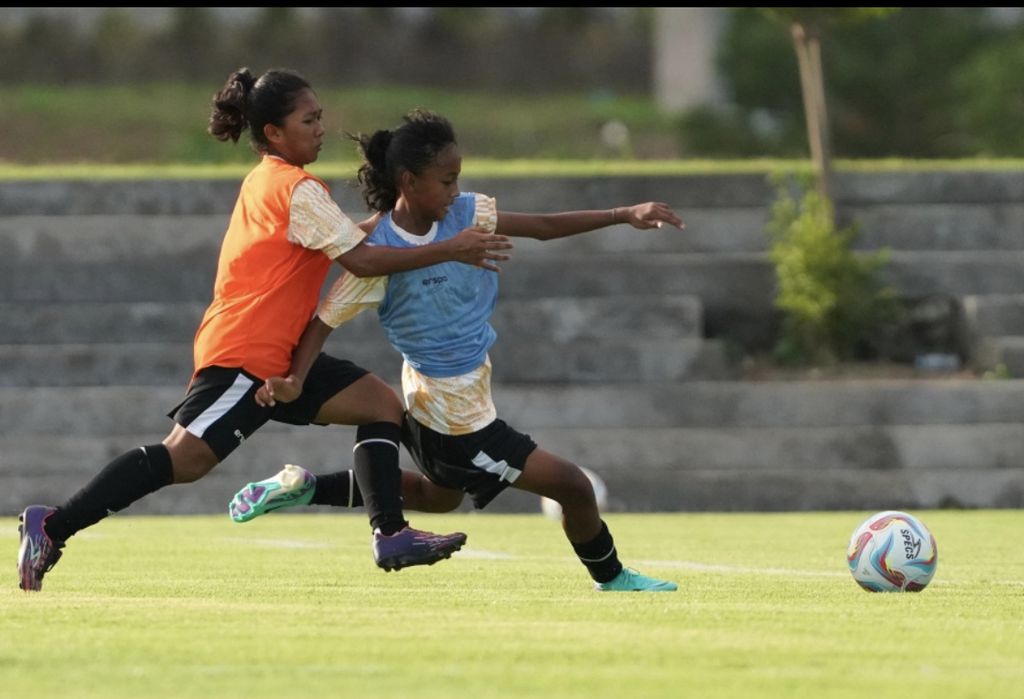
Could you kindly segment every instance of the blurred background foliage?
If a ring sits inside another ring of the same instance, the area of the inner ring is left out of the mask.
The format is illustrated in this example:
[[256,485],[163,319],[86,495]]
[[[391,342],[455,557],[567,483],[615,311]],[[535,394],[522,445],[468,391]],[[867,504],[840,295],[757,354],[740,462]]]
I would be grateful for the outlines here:
[[[939,8],[906,8],[874,21],[833,26],[823,41],[823,63],[831,117],[834,152],[843,157],[939,157],[1018,156],[1024,154],[1024,28],[1018,20],[1007,21],[989,8]],[[728,106],[699,108],[682,118],[681,131],[686,151],[706,155],[760,155],[805,157],[806,147],[799,79],[791,38],[780,26],[753,8],[732,9],[719,46],[718,65],[729,95]]]
[[[89,25],[60,14],[31,14],[24,22],[0,24],[0,161],[30,163],[81,160],[116,162],[214,162],[252,158],[244,147],[228,148],[204,134],[210,98],[231,71],[245,64],[258,72],[277,66],[295,67],[316,85],[332,132],[364,131],[395,124],[407,109],[423,105],[453,119],[466,152],[478,158],[687,158],[808,157],[799,80],[791,39],[784,26],[749,7],[725,10],[717,50],[718,79],[724,98],[676,116],[659,110],[652,96],[654,10],[650,8],[424,8],[414,11],[391,8],[267,8],[230,20],[207,8],[178,8],[160,25],[145,23],[123,8],[111,8]],[[826,87],[832,119],[834,154],[840,158],[1024,156],[1024,24],[988,8],[905,8],[875,21],[833,27],[823,44]],[[355,151],[340,137],[333,141],[324,159],[353,160]],[[625,126],[628,138],[609,139],[609,122]]]

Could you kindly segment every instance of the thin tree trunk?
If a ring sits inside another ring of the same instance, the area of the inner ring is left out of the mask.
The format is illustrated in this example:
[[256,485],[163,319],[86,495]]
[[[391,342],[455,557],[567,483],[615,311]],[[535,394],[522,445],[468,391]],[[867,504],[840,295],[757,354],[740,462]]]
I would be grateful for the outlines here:
[[816,32],[807,30],[801,23],[795,22],[790,26],[797,55],[812,163],[816,174],[818,192],[831,203],[830,192],[831,159],[829,125],[825,97],[820,42]]

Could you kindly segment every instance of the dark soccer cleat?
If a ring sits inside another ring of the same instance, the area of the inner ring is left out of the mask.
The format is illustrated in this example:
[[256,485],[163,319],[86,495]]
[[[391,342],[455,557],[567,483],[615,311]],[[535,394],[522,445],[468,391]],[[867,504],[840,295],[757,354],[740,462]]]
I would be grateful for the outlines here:
[[378,530],[374,530],[372,546],[375,562],[381,568],[388,571],[419,565],[431,565],[440,560],[448,558],[463,546],[467,539],[467,535],[460,532],[444,535],[417,530],[408,526],[392,535],[386,537]]
[[53,541],[44,530],[45,520],[54,512],[56,508],[34,505],[25,509],[19,518],[20,547],[18,556],[19,586],[24,591],[37,591],[41,589],[43,576],[52,569],[62,555],[63,541]]

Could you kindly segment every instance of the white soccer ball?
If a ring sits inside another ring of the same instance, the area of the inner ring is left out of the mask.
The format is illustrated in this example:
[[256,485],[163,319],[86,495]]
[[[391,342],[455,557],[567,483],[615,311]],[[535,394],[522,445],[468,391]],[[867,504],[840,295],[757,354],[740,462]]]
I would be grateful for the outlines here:
[[[589,479],[593,487],[599,511],[603,512],[607,506],[608,490],[606,485],[602,479],[594,472],[581,466],[580,469]],[[544,515],[552,519],[561,520],[562,513],[562,509],[560,505],[557,501],[545,497],[541,497],[541,509]]]
[[937,546],[933,536],[920,520],[910,514],[899,511],[883,511],[873,515],[866,520],[852,533],[847,553],[848,566],[856,582],[866,590],[876,592],[920,591],[924,589],[934,576],[937,565]]

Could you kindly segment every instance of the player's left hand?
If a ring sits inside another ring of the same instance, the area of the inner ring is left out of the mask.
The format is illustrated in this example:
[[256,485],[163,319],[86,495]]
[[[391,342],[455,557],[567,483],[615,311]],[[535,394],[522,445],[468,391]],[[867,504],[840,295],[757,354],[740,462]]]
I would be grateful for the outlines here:
[[685,224],[666,203],[659,202],[649,202],[627,207],[626,206],[627,216],[626,222],[638,229],[660,228],[666,223],[681,229],[685,229]]

